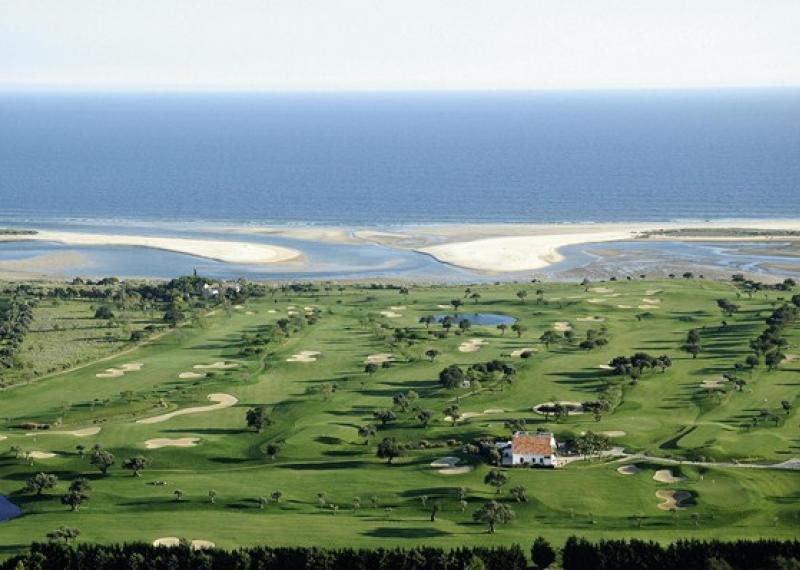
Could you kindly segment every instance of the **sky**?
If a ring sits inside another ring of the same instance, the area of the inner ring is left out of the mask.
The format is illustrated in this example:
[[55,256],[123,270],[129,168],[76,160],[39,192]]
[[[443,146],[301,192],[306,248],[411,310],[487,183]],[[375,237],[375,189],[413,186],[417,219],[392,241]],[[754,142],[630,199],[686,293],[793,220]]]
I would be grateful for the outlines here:
[[494,90],[682,88],[800,86],[800,0],[193,0],[0,0],[0,89],[176,90]]

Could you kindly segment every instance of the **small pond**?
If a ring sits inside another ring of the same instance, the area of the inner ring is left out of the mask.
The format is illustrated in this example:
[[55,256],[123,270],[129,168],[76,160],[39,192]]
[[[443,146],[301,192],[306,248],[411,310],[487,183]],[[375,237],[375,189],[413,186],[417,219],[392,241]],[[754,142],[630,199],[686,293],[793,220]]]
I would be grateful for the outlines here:
[[473,325],[484,326],[496,326],[501,324],[510,325],[516,323],[517,319],[507,315],[492,313],[480,313],[461,312],[450,314],[440,314],[435,316],[437,322],[442,322],[446,317],[450,317],[455,324],[463,320],[469,320]]
[[17,505],[13,503],[4,496],[0,494],[0,522],[16,517],[20,515],[22,511]]

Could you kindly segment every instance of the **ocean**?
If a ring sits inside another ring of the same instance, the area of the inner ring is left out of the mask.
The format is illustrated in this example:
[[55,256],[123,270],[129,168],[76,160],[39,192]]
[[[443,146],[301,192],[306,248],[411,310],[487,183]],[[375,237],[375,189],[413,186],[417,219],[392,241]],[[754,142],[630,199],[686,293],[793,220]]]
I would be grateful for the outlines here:
[[785,89],[740,91],[486,93],[276,94],[0,94],[0,221],[83,220],[168,220],[279,224],[371,225],[452,222],[568,222],[800,217],[800,90]]

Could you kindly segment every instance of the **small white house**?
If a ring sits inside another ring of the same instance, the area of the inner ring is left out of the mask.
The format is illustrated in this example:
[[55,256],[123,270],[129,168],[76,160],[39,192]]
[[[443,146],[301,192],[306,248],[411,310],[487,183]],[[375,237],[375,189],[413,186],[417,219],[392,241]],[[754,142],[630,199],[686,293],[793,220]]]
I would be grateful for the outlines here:
[[524,432],[520,431],[514,433],[512,440],[498,445],[501,449],[503,465],[512,466],[526,465],[531,466],[555,467],[557,463],[556,453],[557,445],[553,434],[549,432]]

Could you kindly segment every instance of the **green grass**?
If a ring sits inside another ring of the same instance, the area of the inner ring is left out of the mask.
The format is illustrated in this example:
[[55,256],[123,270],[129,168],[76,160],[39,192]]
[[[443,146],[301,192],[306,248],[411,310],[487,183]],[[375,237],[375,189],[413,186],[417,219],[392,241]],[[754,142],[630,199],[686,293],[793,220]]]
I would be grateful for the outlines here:
[[[462,335],[394,345],[390,334],[396,326],[425,330],[418,317],[446,312],[435,307],[463,295],[463,288],[418,288],[405,297],[394,290],[354,290],[312,297],[276,295],[247,303],[246,310],[219,311],[199,325],[186,326],[124,356],[0,393],[0,448],[55,451],[59,456],[30,465],[8,453],[0,456],[0,491],[22,506],[24,516],[1,524],[0,552],[12,553],[61,524],[78,527],[86,541],[153,540],[164,535],[209,540],[226,547],[256,543],[340,546],[436,545],[526,543],[539,533],[558,542],[574,532],[589,537],[638,537],[666,541],[679,537],[796,537],[799,530],[800,476],[797,472],[713,467],[680,467],[686,481],[665,486],[651,479],[659,464],[637,463],[644,470],[633,477],[617,474],[618,464],[598,460],[574,463],[559,471],[514,469],[500,497],[507,501],[510,486],[525,484],[531,501],[513,505],[517,519],[492,537],[471,521],[471,513],[484,501],[497,495],[481,481],[489,468],[445,442],[508,435],[504,420],[524,417],[532,429],[547,427],[563,439],[586,430],[623,430],[628,434],[613,443],[659,457],[700,456],[714,460],[781,462],[798,455],[797,413],[781,414],[781,425],[748,426],[760,409],[779,410],[781,399],[797,404],[800,362],[787,363],[772,373],[762,367],[745,374],[746,390],[713,396],[700,388],[700,381],[727,372],[748,353],[747,342],[761,332],[778,292],[738,301],[743,309],[721,330],[716,298],[736,298],[731,284],[697,280],[606,283],[618,296],[586,291],[578,284],[544,284],[546,303],[537,303],[532,285],[526,303],[515,298],[519,285],[480,286],[480,303],[465,300],[463,311],[497,312],[516,316],[528,329],[522,337],[479,326],[466,335],[485,337],[490,343],[472,354],[457,351]],[[531,345],[540,351],[529,360],[513,359],[518,372],[510,388],[487,386],[478,394],[445,391],[435,382],[440,369],[451,363],[469,366]],[[238,358],[240,335],[264,330],[287,312],[288,305],[321,307],[321,318],[259,358]],[[589,414],[547,423],[530,408],[546,400],[594,400],[607,385],[620,385],[623,403],[596,423]],[[421,396],[418,404],[437,413],[427,429],[405,414],[366,445],[357,435],[358,426],[372,422],[372,410],[391,407],[393,394],[413,389]],[[600,324],[576,320],[590,314],[605,318],[611,343],[587,353],[571,346],[544,348],[536,339],[556,321],[571,321],[579,338]],[[612,357],[637,351],[671,355],[675,365],[665,373],[649,373],[635,386],[598,368]],[[240,399],[236,407],[152,424],[135,424],[137,418],[206,402],[206,394],[226,392]],[[70,513],[57,501],[70,480],[83,472],[93,480],[92,500],[77,513]],[[103,431],[92,437],[49,435],[27,436],[17,426],[24,421],[60,422],[58,429],[85,428],[98,418]],[[431,448],[415,449],[389,466],[375,457],[375,444],[386,435],[408,442],[429,441]],[[74,449],[100,443],[118,457],[108,476],[102,478]],[[38,498],[20,492],[26,478],[40,469],[60,475],[59,487]],[[690,490],[697,504],[674,514],[657,509],[659,489]],[[207,378],[182,380],[177,376],[197,364],[229,359],[241,361],[242,367]],[[452,428],[441,412],[459,395],[462,412],[502,407],[507,413],[473,418]],[[260,435],[244,430],[244,412],[253,405],[268,405],[276,421]],[[444,455],[458,455],[477,467],[471,474],[449,476],[439,474],[427,464]],[[144,441],[158,437],[200,437],[198,447],[145,450]],[[365,357],[378,352],[391,352],[403,360],[368,377],[363,371]],[[154,464],[139,479],[118,468],[123,458],[140,453],[152,458]],[[689,328],[703,328],[703,350],[696,360],[679,349]],[[95,373],[129,362],[143,362],[143,369],[118,378],[96,378]],[[637,306],[645,295],[663,299],[648,319],[636,320],[642,309],[619,309],[617,304]],[[284,359],[303,349],[323,352],[316,363],[289,363]],[[439,520],[432,524],[419,496],[442,502]],[[259,510],[256,498],[282,490],[283,502]],[[306,389],[334,381],[338,390],[328,399]],[[275,461],[264,454],[267,443],[281,441],[283,449]],[[401,319],[382,318],[377,312],[405,304]],[[321,491],[340,510],[319,509],[316,496]],[[457,488],[468,488],[468,507],[462,513]],[[429,347],[442,353],[433,364],[423,355]],[[796,325],[787,334],[793,347],[798,345]],[[186,492],[183,503],[173,501],[175,488]],[[356,514],[350,507],[355,495],[363,506]],[[210,488],[218,492],[216,505],[206,499]],[[150,485],[156,479],[168,481],[166,486]],[[375,495],[379,508],[368,506]],[[641,514],[641,527],[632,519]]]

